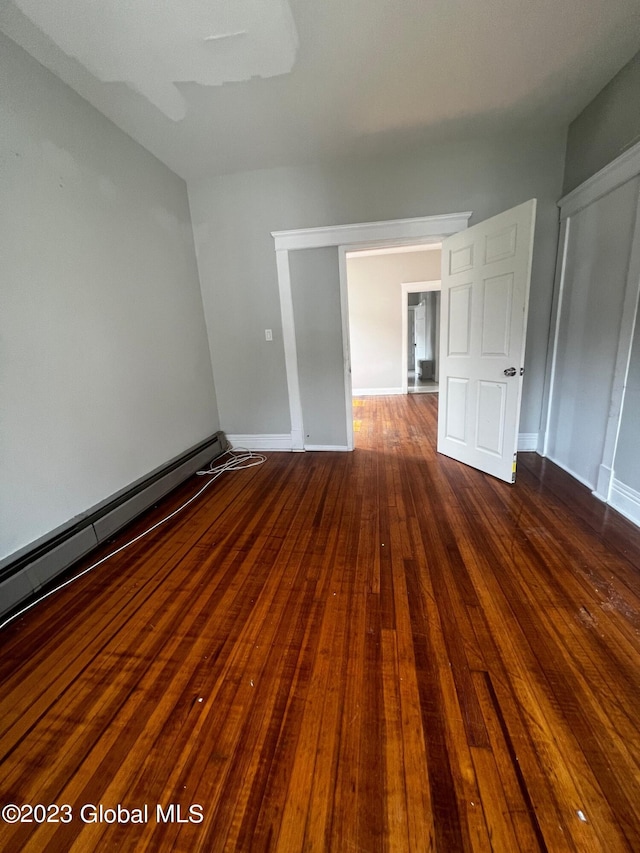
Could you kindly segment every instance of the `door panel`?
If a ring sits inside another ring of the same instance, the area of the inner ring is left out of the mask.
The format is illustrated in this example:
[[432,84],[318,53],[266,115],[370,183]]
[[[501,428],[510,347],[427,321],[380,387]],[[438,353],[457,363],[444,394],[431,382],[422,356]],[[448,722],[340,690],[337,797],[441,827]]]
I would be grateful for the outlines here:
[[504,427],[504,416],[507,392],[507,387],[505,383],[498,383],[481,380],[478,384],[478,398],[476,432],[478,449],[495,456],[501,456],[503,451]]
[[441,316],[441,386],[437,451],[509,482],[514,481],[521,394],[527,312],[536,203],[532,200],[448,238],[443,244]]
[[448,356],[468,356],[470,352],[471,310],[471,288],[469,284],[451,288],[450,294],[448,332]]
[[483,299],[481,356],[508,356],[510,349],[510,333],[512,310],[513,274],[509,274],[488,279],[483,283],[482,292]]
[[[469,383],[467,379],[456,377],[447,377],[446,382],[447,393],[446,397],[448,405],[440,409],[439,414],[444,410],[445,418],[445,438],[450,441],[466,444],[467,440],[466,425],[468,420],[467,416],[468,390]],[[442,405],[442,396],[439,404]]]

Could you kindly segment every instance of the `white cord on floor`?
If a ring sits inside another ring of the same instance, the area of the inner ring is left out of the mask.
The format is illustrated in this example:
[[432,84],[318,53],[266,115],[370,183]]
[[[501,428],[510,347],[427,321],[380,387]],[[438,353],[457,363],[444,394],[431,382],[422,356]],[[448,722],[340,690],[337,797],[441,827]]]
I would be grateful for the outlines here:
[[149,528],[85,569],[47,592],[30,603],[2,622],[0,626],[1,630],[38,604],[90,572],[130,546],[143,538],[180,513],[208,489],[217,478],[227,471],[237,471],[261,465],[266,461],[266,456],[239,447],[236,452],[232,449],[226,450],[221,456],[229,455],[231,458],[214,466],[215,459],[211,462],[208,468],[195,472],[200,476],[212,477],[209,481],[179,507]]

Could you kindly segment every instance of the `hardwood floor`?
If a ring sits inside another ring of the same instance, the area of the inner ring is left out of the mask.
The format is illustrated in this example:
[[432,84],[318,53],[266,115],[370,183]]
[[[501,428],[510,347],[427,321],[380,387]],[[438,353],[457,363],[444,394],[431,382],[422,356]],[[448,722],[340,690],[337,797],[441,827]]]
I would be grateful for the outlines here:
[[[8,851],[303,851],[609,851],[640,851],[640,533],[554,466],[533,454],[520,454],[517,485],[504,484],[435,454],[436,397],[419,395],[355,400],[357,450],[353,453],[270,454],[266,465],[221,478],[171,526],[166,526],[24,615],[0,635],[0,804],[59,804],[58,823],[0,823],[0,849]],[[140,531],[201,487],[195,478],[125,533]],[[110,810],[93,820],[96,805]]]

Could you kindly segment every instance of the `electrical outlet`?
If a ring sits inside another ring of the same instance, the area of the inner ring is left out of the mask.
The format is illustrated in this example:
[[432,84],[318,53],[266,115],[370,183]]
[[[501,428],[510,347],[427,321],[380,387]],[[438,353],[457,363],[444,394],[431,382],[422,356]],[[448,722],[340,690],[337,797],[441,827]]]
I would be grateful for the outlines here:
[[270,329],[265,329],[265,340],[268,341],[272,341],[273,339],[272,330]]

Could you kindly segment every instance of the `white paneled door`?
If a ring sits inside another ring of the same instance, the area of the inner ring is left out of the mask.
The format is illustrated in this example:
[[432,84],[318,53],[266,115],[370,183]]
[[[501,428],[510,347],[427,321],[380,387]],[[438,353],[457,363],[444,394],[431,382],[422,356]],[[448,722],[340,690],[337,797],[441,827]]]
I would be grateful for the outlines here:
[[535,199],[525,203],[449,237],[442,244],[442,266],[439,417],[437,451],[508,482],[515,482],[517,443],[521,397],[527,313],[536,206]]

